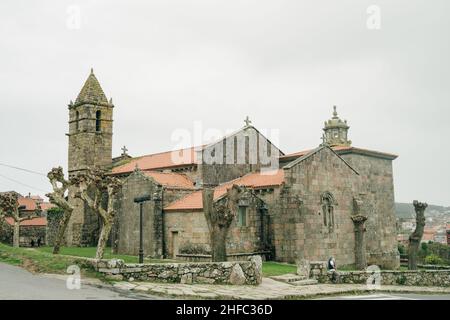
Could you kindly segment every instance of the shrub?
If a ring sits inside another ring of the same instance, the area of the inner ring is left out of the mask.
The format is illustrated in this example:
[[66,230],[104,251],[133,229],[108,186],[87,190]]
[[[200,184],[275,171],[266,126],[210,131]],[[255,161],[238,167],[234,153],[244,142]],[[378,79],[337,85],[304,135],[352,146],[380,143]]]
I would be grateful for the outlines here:
[[210,253],[203,245],[195,244],[194,244],[190,242],[185,242],[187,243],[182,244],[179,249],[179,253],[184,254],[210,254]]
[[425,264],[435,265],[439,265],[444,264],[444,260],[438,256],[434,254],[433,254],[426,256],[424,260]]

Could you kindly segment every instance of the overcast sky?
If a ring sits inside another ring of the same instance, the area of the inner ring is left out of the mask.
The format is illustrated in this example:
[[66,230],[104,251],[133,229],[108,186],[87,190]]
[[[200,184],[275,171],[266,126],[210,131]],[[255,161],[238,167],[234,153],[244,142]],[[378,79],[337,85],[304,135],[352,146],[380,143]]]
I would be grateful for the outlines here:
[[[319,146],[324,121],[331,117],[332,105],[337,105],[340,116],[348,121],[354,146],[399,154],[394,163],[395,201],[410,202],[414,199],[450,206],[450,41],[449,0],[417,1],[408,0],[364,1],[285,1],[239,0],[169,1],[35,1],[1,0],[0,7],[0,162],[45,173],[53,166],[61,165],[67,169],[68,102],[76,98],[92,66],[108,98],[112,97],[115,105],[114,120],[113,155],[119,155],[121,146],[126,145],[133,156],[169,150],[178,145],[170,138],[176,129],[193,130],[195,121],[200,121],[204,129],[211,128],[223,131],[240,128],[247,114],[256,127],[264,130],[279,129],[279,148],[286,153]],[[49,192],[50,187],[45,177],[0,166],[0,190],[16,190],[24,194]],[[372,4],[380,9],[379,29],[374,11],[366,12]]]

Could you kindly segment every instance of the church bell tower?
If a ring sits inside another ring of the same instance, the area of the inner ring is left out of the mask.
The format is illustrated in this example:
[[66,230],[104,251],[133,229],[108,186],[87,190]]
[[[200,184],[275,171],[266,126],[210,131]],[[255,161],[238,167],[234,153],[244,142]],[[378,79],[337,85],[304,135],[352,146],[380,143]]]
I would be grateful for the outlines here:
[[[69,122],[68,167],[69,177],[93,167],[108,169],[112,162],[113,107],[112,100],[108,101],[92,69],[88,77],[75,101],[69,103]],[[88,246],[95,245],[97,241],[100,227],[100,221],[98,216],[88,208],[82,200],[74,197],[75,190],[70,186],[68,197],[71,204],[74,208],[68,226],[66,236],[66,244],[73,246]]]
[[97,167],[104,168],[111,164],[112,160],[113,108],[112,100],[108,101],[96,77],[91,68],[91,72],[74,103],[71,101],[69,105],[69,134],[68,167],[69,175],[73,175],[90,167]]
[[349,127],[346,120],[341,120],[338,116],[335,105],[333,108],[333,116],[329,121],[325,121],[323,130],[324,132],[322,139],[323,140],[323,144],[331,147],[336,146],[351,146],[351,142],[348,138],[348,133]]

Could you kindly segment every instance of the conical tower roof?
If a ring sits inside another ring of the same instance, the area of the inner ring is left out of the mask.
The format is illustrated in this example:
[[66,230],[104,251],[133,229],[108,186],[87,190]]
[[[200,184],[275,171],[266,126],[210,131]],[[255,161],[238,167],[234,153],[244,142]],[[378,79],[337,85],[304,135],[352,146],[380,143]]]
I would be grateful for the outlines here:
[[82,88],[75,102],[75,105],[88,104],[108,104],[107,99],[97,79],[94,74],[93,69],[91,69],[91,72],[85,83]]

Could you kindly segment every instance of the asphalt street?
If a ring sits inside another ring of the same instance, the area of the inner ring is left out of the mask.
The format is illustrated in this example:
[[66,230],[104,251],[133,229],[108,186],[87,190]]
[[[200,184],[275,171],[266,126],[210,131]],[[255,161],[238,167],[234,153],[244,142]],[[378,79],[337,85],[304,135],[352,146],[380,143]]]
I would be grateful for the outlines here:
[[118,291],[112,288],[101,288],[91,285],[83,284],[82,280],[80,289],[67,289],[66,281],[62,278],[54,278],[42,275],[33,274],[21,268],[1,263],[0,264],[0,299],[17,300],[39,299],[50,300],[106,300],[150,299],[161,299],[158,297],[153,297],[149,295],[140,295],[126,291]]
[[377,294],[357,295],[348,295],[328,297],[319,299],[317,300],[450,300],[450,295],[434,294],[386,294],[381,293]]

